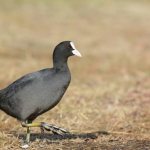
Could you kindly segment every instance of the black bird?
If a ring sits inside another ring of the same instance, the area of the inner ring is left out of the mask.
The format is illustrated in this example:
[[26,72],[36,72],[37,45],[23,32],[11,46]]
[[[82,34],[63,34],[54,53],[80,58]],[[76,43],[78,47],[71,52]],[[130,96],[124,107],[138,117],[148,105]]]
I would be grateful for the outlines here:
[[67,130],[58,127],[54,125],[48,124],[43,122],[37,123],[32,123],[34,119],[40,115],[51,109],[58,104],[68,87],[71,80],[71,76],[67,63],[68,58],[71,56],[76,55],[80,57],[81,57],[81,55],[74,45],[73,42],[69,41],[64,41],[57,45],[54,50],[53,55],[53,68],[47,68],[36,72],[30,73],[22,77],[11,84],[7,87],[1,90],[0,91],[0,109],[2,110],[9,115],[13,117],[18,119],[22,124],[22,126],[27,128],[27,132],[26,141],[28,144],[30,141],[30,127],[40,127],[43,131],[44,129],[50,131],[54,133],[60,134],[67,133]]

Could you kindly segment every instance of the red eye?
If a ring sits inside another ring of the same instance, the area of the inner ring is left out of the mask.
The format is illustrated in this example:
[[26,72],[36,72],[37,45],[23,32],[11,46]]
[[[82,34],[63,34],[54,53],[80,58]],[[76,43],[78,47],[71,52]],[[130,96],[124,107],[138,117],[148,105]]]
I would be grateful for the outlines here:
[[68,48],[72,49],[72,46],[70,45],[69,44]]

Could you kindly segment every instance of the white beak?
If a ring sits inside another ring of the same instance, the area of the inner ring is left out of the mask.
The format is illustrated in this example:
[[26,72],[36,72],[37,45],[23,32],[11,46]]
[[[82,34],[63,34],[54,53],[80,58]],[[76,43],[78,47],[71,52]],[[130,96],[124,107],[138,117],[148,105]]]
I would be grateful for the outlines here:
[[83,57],[82,56],[79,51],[75,49],[75,50],[72,51],[73,54],[79,57]]
[[80,53],[75,47],[73,42],[70,42],[70,44],[73,49],[72,53],[77,56],[80,57],[82,57]]

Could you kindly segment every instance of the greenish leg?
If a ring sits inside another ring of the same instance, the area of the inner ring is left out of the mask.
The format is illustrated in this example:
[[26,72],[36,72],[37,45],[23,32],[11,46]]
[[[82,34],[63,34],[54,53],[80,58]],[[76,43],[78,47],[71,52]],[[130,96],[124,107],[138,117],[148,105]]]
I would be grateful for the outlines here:
[[69,134],[69,132],[67,130],[54,125],[45,123],[45,122],[34,123],[30,122],[22,122],[22,126],[27,128],[27,132],[26,141],[28,144],[30,141],[30,128],[33,127],[40,127],[42,132],[44,132],[44,130],[49,131],[51,131],[55,134],[61,135],[65,134]]
[[30,141],[30,127],[27,127],[27,132],[26,139],[26,143],[29,143]]
[[[28,126],[26,126],[27,130],[26,133],[27,131],[26,137],[26,141],[24,141],[28,144],[30,141],[30,127]],[[33,122],[27,121],[23,122],[22,123],[22,127],[24,123],[24,125],[31,123]]]

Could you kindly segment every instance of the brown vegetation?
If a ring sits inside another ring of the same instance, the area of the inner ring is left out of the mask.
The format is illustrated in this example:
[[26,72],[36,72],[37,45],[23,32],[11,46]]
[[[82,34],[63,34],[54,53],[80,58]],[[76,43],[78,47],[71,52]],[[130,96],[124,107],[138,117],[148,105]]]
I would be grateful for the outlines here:
[[[69,62],[72,75],[72,82],[66,94],[60,104],[52,110],[41,116],[36,120],[55,124],[69,129],[72,133],[72,135],[61,137],[47,133],[41,135],[39,129],[33,129],[32,142],[29,149],[52,150],[56,149],[73,150],[86,149],[111,150],[115,149],[120,150],[149,150],[150,148],[150,59],[150,2],[145,0],[141,1],[136,0],[126,1],[116,0],[108,1],[99,0],[89,1],[65,1],[53,2],[46,0],[19,1],[15,0],[4,1],[0,0],[0,53],[0,87],[3,88],[24,74],[47,67],[52,66],[51,59],[52,50],[57,43],[64,40],[72,40],[83,55],[83,59],[75,58],[71,58]],[[11,149],[20,149],[20,143],[25,136],[25,129],[22,128],[19,122],[0,111],[0,149],[4,150]]]

